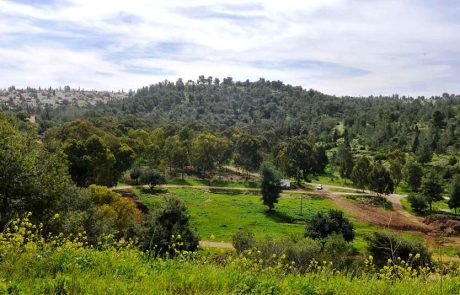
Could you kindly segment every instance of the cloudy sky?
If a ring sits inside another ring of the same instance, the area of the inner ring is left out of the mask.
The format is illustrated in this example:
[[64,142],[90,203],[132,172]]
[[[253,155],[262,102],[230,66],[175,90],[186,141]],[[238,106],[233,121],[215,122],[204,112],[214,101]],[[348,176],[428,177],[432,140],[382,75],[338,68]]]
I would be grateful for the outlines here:
[[445,92],[460,94],[460,0],[303,0],[261,1],[215,0],[129,0],[0,0],[0,87],[52,86],[67,85],[89,89],[112,90],[136,88],[167,79],[174,81],[179,77],[196,80],[199,75],[222,77],[230,76],[238,80],[256,80],[261,77],[272,80],[278,80],[331,94],[342,95],[399,94],[428,96]]

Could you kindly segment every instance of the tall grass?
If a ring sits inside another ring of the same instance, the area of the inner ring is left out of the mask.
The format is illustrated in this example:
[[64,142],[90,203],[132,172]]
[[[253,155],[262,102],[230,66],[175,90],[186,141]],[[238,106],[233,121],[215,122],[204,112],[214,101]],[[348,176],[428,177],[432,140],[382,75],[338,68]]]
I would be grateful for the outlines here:
[[33,225],[26,219],[12,224],[11,229],[0,234],[0,292],[7,294],[355,294],[458,294],[460,290],[459,270],[450,265],[450,271],[425,269],[419,272],[405,266],[390,265],[379,271],[374,269],[370,259],[354,271],[343,273],[333,268],[326,262],[310,262],[306,272],[297,272],[290,261],[283,261],[283,257],[264,260],[258,258],[256,249],[239,255],[201,254],[183,253],[172,259],[154,258],[142,252],[130,243],[107,243],[94,247],[87,244],[81,233],[74,238],[68,238],[61,235],[44,238],[41,233],[40,228]]

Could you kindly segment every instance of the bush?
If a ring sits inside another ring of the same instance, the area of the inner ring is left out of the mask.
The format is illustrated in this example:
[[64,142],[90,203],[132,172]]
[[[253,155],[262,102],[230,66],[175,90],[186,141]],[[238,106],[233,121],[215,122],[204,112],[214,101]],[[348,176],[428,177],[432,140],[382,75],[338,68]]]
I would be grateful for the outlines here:
[[195,232],[190,226],[190,216],[184,203],[178,199],[174,198],[168,198],[165,204],[155,212],[153,214],[146,225],[146,230],[142,240],[142,247],[144,250],[148,250],[157,255],[168,255],[173,256],[177,254],[181,251],[194,251],[198,248],[199,238]]
[[344,217],[342,211],[334,210],[330,210],[327,214],[321,213],[317,213],[310,221],[306,229],[305,233],[305,237],[310,237],[314,239],[323,239],[330,235],[334,233],[342,235],[344,239],[348,242],[352,241],[354,238],[354,233],[353,226],[348,219]]
[[266,238],[262,240],[257,242],[256,245],[257,250],[260,251],[260,258],[264,259],[265,260],[269,260],[273,255],[274,254],[279,257],[283,254],[285,253],[286,247],[286,241],[276,240],[274,238],[267,236]]
[[284,254],[286,255],[286,260],[290,262],[294,261],[296,266],[302,268],[308,266],[310,262],[314,259],[318,260],[321,254],[321,247],[318,242],[310,238],[306,238],[296,242],[291,241],[286,243]]
[[136,182],[137,184],[141,175],[141,171],[137,168],[133,168],[130,172],[130,179]]
[[233,245],[238,253],[240,253],[244,251],[252,248],[255,244],[255,240],[254,235],[251,231],[244,229],[239,229],[233,236],[232,241]]
[[353,248],[352,244],[348,243],[341,235],[336,234],[332,234],[324,239],[324,243],[322,251],[322,256],[323,260],[333,262],[335,267],[341,268],[350,267],[354,262],[356,258],[353,254],[354,254],[355,250]]
[[414,212],[421,214],[425,212],[428,208],[429,207],[428,202],[424,196],[419,194],[417,194],[411,193],[407,198],[407,199],[411,206]]
[[409,263],[416,268],[420,266],[430,265],[432,263],[430,254],[426,248],[422,243],[408,240],[394,234],[383,232],[376,232],[365,238],[368,244],[367,251],[373,256],[374,262],[376,265],[381,267],[387,264],[389,258],[394,263],[398,263],[403,260]]
[[150,190],[153,190],[156,185],[167,183],[163,175],[157,171],[153,169],[149,169],[147,170],[142,172],[140,176],[140,180],[142,184],[147,185],[149,186]]

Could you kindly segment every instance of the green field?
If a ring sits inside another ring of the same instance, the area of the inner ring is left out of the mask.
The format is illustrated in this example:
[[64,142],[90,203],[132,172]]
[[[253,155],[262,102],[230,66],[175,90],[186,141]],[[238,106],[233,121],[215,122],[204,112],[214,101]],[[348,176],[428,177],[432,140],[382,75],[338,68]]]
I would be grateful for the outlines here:
[[229,190],[207,191],[202,189],[184,188],[172,188],[155,194],[151,194],[144,190],[135,190],[141,201],[150,208],[153,208],[164,200],[163,196],[169,195],[177,197],[185,201],[190,211],[192,218],[192,225],[196,227],[202,240],[209,240],[213,237],[217,241],[231,241],[232,235],[239,229],[244,228],[253,231],[257,238],[261,238],[267,235],[281,236],[293,233],[299,234],[304,232],[305,227],[304,220],[311,218],[316,212],[337,209],[335,205],[327,199],[303,195],[303,215],[300,214],[300,194],[293,194],[288,197],[282,197],[276,205],[276,211],[268,212],[266,207],[261,204],[260,196],[242,192]]
[[167,184],[174,185],[200,186],[205,186],[228,187],[236,187],[257,188],[259,183],[248,181],[231,181],[209,180],[205,179],[187,178],[182,179],[180,178],[167,178]]
[[[243,228],[251,230],[257,238],[262,238],[268,235],[278,238],[291,234],[300,234],[304,232],[307,220],[318,212],[333,209],[341,209],[328,199],[320,197],[303,194],[303,215],[300,214],[300,194],[294,193],[281,197],[273,212],[267,212],[267,208],[263,206],[258,195],[254,195],[253,192],[244,192],[233,190],[208,191],[196,188],[171,188],[158,190],[153,194],[146,190],[135,189],[134,191],[148,208],[153,209],[164,201],[164,196],[174,196],[184,200],[190,211],[192,219],[192,224],[197,230],[202,240],[208,240],[230,242],[234,233],[239,229]],[[382,228],[350,218],[355,227],[356,235],[353,245],[359,252],[365,252],[366,243],[363,237]],[[408,237],[421,238],[416,234],[412,235],[403,234]]]

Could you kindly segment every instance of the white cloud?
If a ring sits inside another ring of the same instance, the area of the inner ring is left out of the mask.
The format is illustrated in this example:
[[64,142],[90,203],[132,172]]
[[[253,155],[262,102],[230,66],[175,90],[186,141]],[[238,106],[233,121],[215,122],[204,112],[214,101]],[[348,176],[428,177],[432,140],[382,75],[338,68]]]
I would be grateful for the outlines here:
[[[20,86],[45,86],[65,83],[86,88],[108,89],[135,88],[161,80],[178,78],[195,79],[201,74],[221,77],[232,76],[236,79],[257,79],[261,77],[283,81],[333,94],[346,95],[390,94],[431,95],[446,92],[459,92],[460,61],[460,6],[454,1],[446,1],[443,6],[432,0],[413,1],[405,0],[331,0],[237,1],[233,0],[163,1],[140,0],[127,2],[122,0],[103,1],[83,0],[72,0],[54,5],[34,6],[7,1],[0,1],[0,61],[0,88],[13,84]],[[277,64],[276,68],[259,66],[264,63]],[[142,72],[130,71],[130,67],[146,69]],[[151,75],[145,74],[150,67]]]

